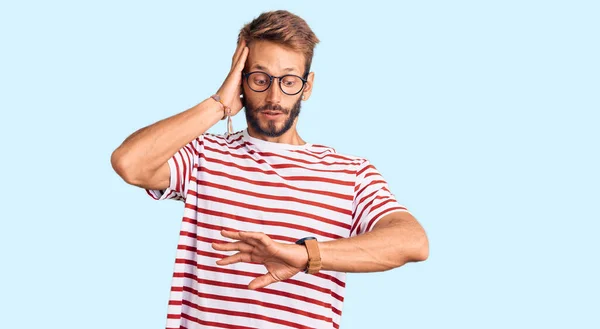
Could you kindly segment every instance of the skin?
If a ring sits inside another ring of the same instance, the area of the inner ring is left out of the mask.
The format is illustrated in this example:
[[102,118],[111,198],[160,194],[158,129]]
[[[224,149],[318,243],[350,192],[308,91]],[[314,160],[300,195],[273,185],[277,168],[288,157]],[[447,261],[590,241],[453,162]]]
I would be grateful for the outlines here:
[[[274,80],[268,90],[264,92],[254,92],[248,87],[247,83],[243,83],[242,90],[246,104],[246,113],[247,121],[256,121],[260,129],[256,129],[252,124],[248,125],[249,134],[254,137],[272,142],[299,145],[305,144],[296,129],[298,117],[293,115],[295,104],[299,114],[300,102],[308,100],[311,94],[314,81],[314,72],[310,72],[307,78],[307,82],[302,91],[296,95],[288,95],[282,92],[278,85],[278,80]],[[302,54],[268,41],[254,41],[249,49],[246,65],[246,72],[262,71],[274,76],[281,76],[287,74],[293,74],[299,76],[304,76],[305,59]],[[278,136],[270,136],[264,131],[269,131]],[[286,123],[292,120],[289,128],[285,129]],[[274,116],[266,113],[282,113]]]
[[[424,230],[411,214],[403,212],[397,212],[384,217],[376,224],[371,232],[356,237],[328,242],[318,242],[322,261],[322,270],[328,270],[350,272],[370,272],[387,270],[401,266],[408,262],[421,261],[428,257],[428,242]],[[222,236],[236,241],[224,244],[213,243],[213,249],[221,251],[238,251],[234,255],[218,260],[217,264],[223,266],[242,262],[263,263],[267,273],[251,281],[248,289],[259,289],[275,282],[288,279],[305,269],[308,262],[308,254],[304,246],[274,242],[268,235],[261,232],[221,231]],[[249,135],[272,142],[301,145],[305,143],[296,130],[298,117],[292,118],[292,110],[303,95],[306,101],[310,96],[314,82],[314,73],[310,72],[308,81],[301,94],[292,96],[284,94],[274,81],[267,91],[260,93],[252,91],[246,84],[242,85],[246,106],[247,118],[252,115],[258,122],[260,129],[256,129],[249,125]],[[304,61],[303,55],[266,41],[252,43],[246,64],[247,72],[262,71],[274,76],[288,74],[303,75]],[[264,108],[273,109],[281,109],[282,113],[274,117],[259,112]],[[260,132],[268,130],[274,131],[281,135],[274,137]],[[294,122],[288,130],[283,129],[291,117]]]
[[[275,77],[290,73],[302,76],[305,60],[302,54],[268,41],[254,41],[249,46],[241,39],[232,58],[232,65],[229,73],[217,93],[231,110],[231,115],[236,115],[243,107],[242,94],[246,107],[246,117],[255,119],[258,129],[249,123],[248,130],[250,136],[271,142],[298,145],[306,144],[295,129],[299,118],[293,114],[294,105],[309,99],[314,85],[314,72],[308,75],[306,85],[301,93],[292,96],[284,94],[275,82],[268,90],[260,93],[254,92],[242,83],[242,73],[246,66],[248,72],[256,70],[264,71]],[[210,97],[192,108],[143,128],[130,135],[112,154],[111,163],[116,172],[129,184],[149,189],[164,189],[169,186],[170,172],[167,161],[185,145],[205,132],[224,117],[224,108]],[[354,237],[318,243],[322,262],[322,270],[349,272],[372,272],[389,270],[408,263],[426,260],[429,254],[428,239],[422,227],[409,212],[396,212],[381,218],[370,232]],[[249,289],[259,289],[278,281],[289,279],[306,268],[308,261],[307,249],[303,246],[276,242],[263,232],[245,232],[229,230],[220,233],[233,242],[211,245],[217,251],[238,251],[233,255],[225,257],[216,263],[221,266],[242,262],[263,263],[267,272],[250,282]],[[292,122],[288,129],[284,129],[290,118]]]

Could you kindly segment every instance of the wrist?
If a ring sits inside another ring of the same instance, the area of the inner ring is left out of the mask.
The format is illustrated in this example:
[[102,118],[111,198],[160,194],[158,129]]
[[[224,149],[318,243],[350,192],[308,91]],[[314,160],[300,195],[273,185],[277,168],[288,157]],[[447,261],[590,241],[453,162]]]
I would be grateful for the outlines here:
[[208,97],[208,98],[204,100],[196,106],[197,110],[202,115],[207,117],[209,122],[210,122],[211,126],[217,123],[221,120],[223,115],[223,111],[221,105],[216,102],[212,98]]
[[221,120],[223,120],[227,117],[231,110],[228,105],[225,104],[220,96],[220,91],[219,91],[211,96],[210,95],[210,99],[211,99],[216,103],[217,103],[221,111],[220,111],[222,115]]
[[219,94],[218,93],[211,96],[211,98],[223,108],[223,115],[221,120],[227,118],[227,133],[228,135],[233,133],[233,128],[231,116],[232,115],[232,111],[230,107],[224,103]]
[[305,272],[307,269],[309,265],[309,256],[307,248],[303,245],[299,245],[295,244],[294,246],[298,251],[301,266],[299,267],[300,271]]
[[311,274],[315,274],[320,271],[322,266],[319,248],[319,244],[315,237],[307,237],[297,240],[296,244],[304,246],[307,254],[307,260],[306,264],[305,273]]

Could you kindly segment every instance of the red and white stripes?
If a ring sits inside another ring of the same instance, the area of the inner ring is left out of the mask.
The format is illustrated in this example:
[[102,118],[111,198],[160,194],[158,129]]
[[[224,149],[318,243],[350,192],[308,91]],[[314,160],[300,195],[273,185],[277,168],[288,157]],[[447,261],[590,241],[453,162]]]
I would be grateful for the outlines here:
[[222,267],[214,263],[227,254],[213,250],[210,243],[226,241],[220,234],[221,229],[264,232],[277,242],[292,243],[302,237],[313,236],[322,241],[349,237],[370,231],[378,219],[393,211],[408,211],[397,202],[378,171],[365,159],[337,154],[333,149],[324,146],[307,144],[300,146],[272,143],[252,138],[245,130],[228,136],[204,135],[197,138],[177,152],[169,161],[172,180],[167,190],[147,190],[149,195],[158,200],[169,199],[182,200],[185,204],[168,309],[167,328],[338,328],[342,311],[345,282],[345,273],[326,271],[313,275],[301,273],[290,279],[253,291],[246,288],[252,279],[265,273],[264,265],[240,263]]

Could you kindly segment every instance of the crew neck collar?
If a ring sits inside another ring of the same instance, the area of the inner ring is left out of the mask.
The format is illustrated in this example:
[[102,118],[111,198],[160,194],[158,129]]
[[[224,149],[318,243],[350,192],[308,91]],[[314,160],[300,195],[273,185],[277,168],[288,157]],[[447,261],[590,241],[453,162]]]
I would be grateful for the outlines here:
[[300,145],[295,145],[283,143],[270,142],[250,136],[248,132],[248,128],[243,130],[243,139],[250,143],[255,145],[261,149],[282,150],[304,150],[309,148],[313,144],[307,143]]

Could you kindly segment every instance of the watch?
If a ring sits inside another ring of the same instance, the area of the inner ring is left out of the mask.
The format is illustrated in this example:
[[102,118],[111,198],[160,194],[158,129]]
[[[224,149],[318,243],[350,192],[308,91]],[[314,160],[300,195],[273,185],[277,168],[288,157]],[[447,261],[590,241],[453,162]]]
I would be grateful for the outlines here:
[[305,246],[307,250],[308,254],[308,264],[305,273],[312,274],[318,273],[322,267],[320,254],[317,239],[314,237],[305,237],[295,242],[296,244]]

